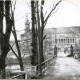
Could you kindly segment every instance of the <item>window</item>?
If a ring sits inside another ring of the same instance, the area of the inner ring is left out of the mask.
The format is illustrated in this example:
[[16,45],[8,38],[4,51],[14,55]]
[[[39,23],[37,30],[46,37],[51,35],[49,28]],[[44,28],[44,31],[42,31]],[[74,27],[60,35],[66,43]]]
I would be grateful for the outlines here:
[[63,39],[61,39],[61,43],[63,43]]
[[65,40],[64,38],[64,42],[65,44]]
[[70,43],[72,43],[72,39],[70,39]]
[[57,44],[57,39],[55,39],[55,43]]
[[68,38],[68,42],[69,44],[69,40]]
[[60,44],[60,40],[59,38],[59,42]]
[[74,44],[74,40],[73,38],[73,42]]
[[66,38],[66,42],[67,44],[67,40]]

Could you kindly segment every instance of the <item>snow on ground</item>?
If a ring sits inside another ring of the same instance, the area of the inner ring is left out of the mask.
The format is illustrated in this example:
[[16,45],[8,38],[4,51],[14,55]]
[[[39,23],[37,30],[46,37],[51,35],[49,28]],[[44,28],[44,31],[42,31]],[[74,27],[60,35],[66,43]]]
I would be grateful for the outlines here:
[[[58,53],[58,56],[56,60],[54,61],[53,62],[50,66],[46,72],[46,74],[44,78],[45,79],[79,79],[80,77],[80,62],[79,62],[75,59],[71,57],[65,57],[69,54],[68,53],[66,54],[62,52],[63,53],[59,52],[61,53]],[[61,57],[60,58],[60,56],[61,56]]]
[[59,57],[63,56],[61,57],[65,57],[69,55],[69,53],[65,52],[67,53],[61,52],[59,52],[57,56]]

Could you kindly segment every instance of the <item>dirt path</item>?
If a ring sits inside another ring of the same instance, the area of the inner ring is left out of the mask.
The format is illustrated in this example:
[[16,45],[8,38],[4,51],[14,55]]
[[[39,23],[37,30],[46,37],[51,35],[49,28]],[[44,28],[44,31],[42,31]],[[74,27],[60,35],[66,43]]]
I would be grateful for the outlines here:
[[60,57],[56,57],[58,58],[54,61],[52,63],[46,72],[45,75],[44,79],[79,79],[80,77],[80,62],[71,57],[62,56],[58,56]]

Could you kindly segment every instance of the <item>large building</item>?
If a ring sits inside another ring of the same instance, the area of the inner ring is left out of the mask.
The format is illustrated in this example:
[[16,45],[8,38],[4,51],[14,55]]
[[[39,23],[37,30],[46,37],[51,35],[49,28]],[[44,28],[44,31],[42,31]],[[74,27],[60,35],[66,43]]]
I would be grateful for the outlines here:
[[44,44],[46,44],[47,48],[52,47],[54,49],[55,44],[56,45],[58,49],[58,50],[62,51],[69,50],[71,45],[72,45],[74,49],[78,49],[79,51],[80,45],[80,27],[76,26],[78,27],[67,27],[55,28],[51,28],[45,29],[44,34],[45,36],[46,34],[46,39],[44,40]]

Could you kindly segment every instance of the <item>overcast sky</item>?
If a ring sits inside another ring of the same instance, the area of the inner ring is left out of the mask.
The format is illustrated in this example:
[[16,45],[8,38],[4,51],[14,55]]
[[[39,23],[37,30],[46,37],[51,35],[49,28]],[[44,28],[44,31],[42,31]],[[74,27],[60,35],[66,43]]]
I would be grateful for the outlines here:
[[[56,13],[53,14],[49,19],[45,28],[49,28],[62,27],[67,27],[76,26],[80,26],[80,0],[63,0],[58,6],[56,9],[57,10]],[[25,31],[21,31],[19,30],[24,30],[25,26],[26,16],[28,16],[29,21],[31,24],[31,16],[30,12],[31,13],[30,6],[29,2],[30,4],[30,0],[16,0],[17,2],[16,1],[17,5],[16,3],[15,16],[15,22],[16,30],[20,31],[21,32],[17,32],[18,36],[18,39],[20,39],[20,34],[21,34]],[[50,9],[49,9],[54,2],[55,5],[58,0],[46,0],[45,3],[44,10],[44,14],[46,11],[50,11]],[[12,39],[13,39],[12,35],[11,38]]]

